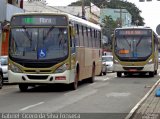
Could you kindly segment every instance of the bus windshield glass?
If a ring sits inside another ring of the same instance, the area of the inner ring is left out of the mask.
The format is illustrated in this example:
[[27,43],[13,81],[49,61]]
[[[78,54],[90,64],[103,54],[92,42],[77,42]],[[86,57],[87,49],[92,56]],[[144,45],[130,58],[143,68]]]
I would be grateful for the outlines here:
[[137,35],[132,36],[126,35],[121,35],[123,36],[116,37],[115,42],[115,54],[122,60],[144,60],[150,56],[152,52],[152,37],[150,36],[145,36],[141,35],[135,36]]
[[37,60],[56,59],[66,57],[68,54],[68,32],[67,27],[53,27],[55,26],[47,27],[40,27],[42,28],[36,27],[27,27],[23,26],[21,27],[13,28],[11,29],[10,42],[9,51],[10,49],[10,56],[14,58],[20,59]]

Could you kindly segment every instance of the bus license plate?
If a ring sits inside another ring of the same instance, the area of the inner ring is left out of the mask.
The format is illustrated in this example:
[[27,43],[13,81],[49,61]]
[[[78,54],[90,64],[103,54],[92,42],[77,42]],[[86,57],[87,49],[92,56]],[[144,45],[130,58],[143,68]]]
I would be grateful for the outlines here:
[[136,72],[138,70],[134,69],[129,69],[130,72]]

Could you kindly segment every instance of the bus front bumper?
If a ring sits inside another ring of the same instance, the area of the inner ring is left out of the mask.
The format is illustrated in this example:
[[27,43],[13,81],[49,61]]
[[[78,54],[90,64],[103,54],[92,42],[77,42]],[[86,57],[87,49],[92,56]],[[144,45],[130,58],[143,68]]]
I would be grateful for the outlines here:
[[52,74],[29,74],[19,73],[15,73],[10,70],[8,72],[8,77],[9,83],[13,83],[18,84],[23,83],[38,84],[46,84],[59,83],[68,84],[73,82],[74,80],[73,75],[71,75],[71,72],[73,71],[66,71],[62,73]]
[[147,64],[143,66],[123,66],[119,64],[114,64],[113,66],[113,70],[116,72],[154,72],[154,64]]

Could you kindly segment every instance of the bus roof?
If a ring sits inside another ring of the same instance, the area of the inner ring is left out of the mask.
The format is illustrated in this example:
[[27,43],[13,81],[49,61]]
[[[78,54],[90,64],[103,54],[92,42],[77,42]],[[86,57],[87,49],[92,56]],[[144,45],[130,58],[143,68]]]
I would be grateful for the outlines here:
[[81,23],[86,26],[90,27],[94,27],[96,29],[101,30],[101,29],[100,25],[98,25],[83,19],[72,15],[67,13],[61,13],[47,12],[38,13],[36,12],[30,12],[28,13],[18,13],[12,16],[12,17],[17,16],[33,15],[63,15],[67,16],[70,21],[72,21],[76,22]]

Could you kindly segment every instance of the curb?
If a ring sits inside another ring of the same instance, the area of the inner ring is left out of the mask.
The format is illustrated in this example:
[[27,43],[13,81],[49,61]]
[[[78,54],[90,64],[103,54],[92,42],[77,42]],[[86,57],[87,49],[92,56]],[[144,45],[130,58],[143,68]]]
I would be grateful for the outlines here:
[[134,108],[132,108],[132,109],[129,113],[125,118],[126,119],[130,119],[133,115],[135,112],[139,107],[146,99],[153,91],[156,87],[156,85],[157,87],[160,82],[160,78],[152,87],[146,95],[136,104]]

